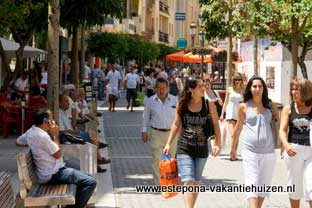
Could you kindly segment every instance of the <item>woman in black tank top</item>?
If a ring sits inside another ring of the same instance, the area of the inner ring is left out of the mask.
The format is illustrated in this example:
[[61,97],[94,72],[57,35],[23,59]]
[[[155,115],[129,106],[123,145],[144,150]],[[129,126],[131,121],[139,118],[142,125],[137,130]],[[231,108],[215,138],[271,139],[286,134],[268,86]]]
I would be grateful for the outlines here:
[[295,185],[295,191],[289,194],[290,203],[292,208],[300,208],[300,198],[303,198],[303,179],[305,174],[306,185],[305,190],[307,194],[306,199],[312,208],[312,187],[311,183],[312,179],[312,149],[310,141],[310,124],[312,120],[312,110],[311,106],[312,102],[312,82],[308,80],[305,79],[301,80],[293,80],[290,85],[292,102],[290,105],[284,107],[281,115],[280,136],[281,141],[285,150],[284,154],[284,158],[288,171],[288,185]]
[[[215,144],[212,151],[213,156],[217,156],[220,152],[220,131],[218,123],[218,118],[216,108],[213,102],[206,103],[204,99],[204,85],[202,80],[198,79],[199,80],[188,80],[179,100],[179,105],[177,109],[174,122],[171,129],[167,143],[164,149],[164,153],[168,153],[170,149],[170,146],[177,133],[182,123],[182,132],[178,140],[177,153],[178,169],[180,174],[181,182],[185,186],[194,186],[198,185],[208,156],[208,145],[207,140],[214,129],[215,135]],[[184,200],[187,207],[194,207],[198,194],[198,193],[188,192],[184,194]]]

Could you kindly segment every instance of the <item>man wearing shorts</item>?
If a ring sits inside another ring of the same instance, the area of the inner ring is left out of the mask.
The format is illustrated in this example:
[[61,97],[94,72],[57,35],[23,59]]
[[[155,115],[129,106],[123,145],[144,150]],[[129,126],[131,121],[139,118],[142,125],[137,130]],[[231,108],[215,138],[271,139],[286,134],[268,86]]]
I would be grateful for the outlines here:
[[126,74],[125,80],[124,83],[124,88],[127,89],[126,98],[128,102],[127,108],[128,110],[130,106],[130,111],[133,112],[135,111],[133,109],[134,105],[137,95],[137,90],[139,86],[140,79],[138,75],[134,72],[134,66],[131,66],[130,68],[130,72]]
[[115,69],[114,65],[109,65],[111,66],[111,70],[108,73],[106,78],[108,82],[108,86],[109,102],[109,111],[115,112],[115,106],[117,99],[117,98],[119,91],[120,84],[121,78],[120,72],[116,70]]

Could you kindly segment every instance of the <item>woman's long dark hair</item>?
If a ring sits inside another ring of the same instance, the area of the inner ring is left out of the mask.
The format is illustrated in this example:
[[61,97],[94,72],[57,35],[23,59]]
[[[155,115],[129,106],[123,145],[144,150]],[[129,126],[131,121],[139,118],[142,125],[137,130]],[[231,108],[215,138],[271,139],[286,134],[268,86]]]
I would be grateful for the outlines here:
[[259,76],[253,75],[249,80],[246,87],[244,95],[244,102],[246,102],[252,99],[251,87],[254,80],[260,80],[263,86],[262,103],[264,107],[270,109],[270,99],[268,97],[268,89],[266,85],[266,84],[263,79]]
[[186,80],[185,86],[179,98],[178,114],[182,119],[182,113],[187,107],[191,100],[192,96],[192,94],[189,89],[195,89],[197,86],[200,79],[189,79],[191,80]]

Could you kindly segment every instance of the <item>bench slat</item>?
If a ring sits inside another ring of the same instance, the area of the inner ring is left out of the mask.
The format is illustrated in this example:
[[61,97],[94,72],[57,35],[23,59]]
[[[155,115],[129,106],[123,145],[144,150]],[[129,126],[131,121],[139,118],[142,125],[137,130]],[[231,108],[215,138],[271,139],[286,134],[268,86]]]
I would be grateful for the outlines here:
[[2,197],[1,195],[1,199],[0,206],[2,208],[2,207],[4,208],[8,208],[13,206],[15,202],[14,198],[14,194],[12,190],[10,191],[11,190],[7,190],[7,193],[6,191]]
[[[76,186],[73,184],[50,185],[38,184],[39,185],[34,185],[34,186],[30,191],[28,196],[26,197],[24,202],[25,206],[37,206],[54,205],[58,204],[59,205],[67,205],[74,204],[75,200]],[[35,192],[39,190],[44,190],[39,186],[48,186],[60,188],[58,187],[60,186],[65,188],[62,188],[62,192],[57,194],[52,194],[54,195],[48,194],[39,196],[39,194]],[[66,191],[64,193],[63,189],[64,190]]]
[[15,207],[15,199],[12,187],[11,188],[10,178],[10,174],[6,172],[0,172],[0,207],[7,208],[11,208]]

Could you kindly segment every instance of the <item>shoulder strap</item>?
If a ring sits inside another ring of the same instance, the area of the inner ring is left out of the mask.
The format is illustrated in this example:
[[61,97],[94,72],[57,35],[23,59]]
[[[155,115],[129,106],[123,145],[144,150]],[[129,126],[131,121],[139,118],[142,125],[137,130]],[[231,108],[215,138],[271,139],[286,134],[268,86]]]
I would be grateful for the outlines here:
[[210,113],[209,104],[209,100],[203,98],[204,100],[205,108],[207,109],[205,109],[207,113],[208,118],[210,115],[211,117]]

